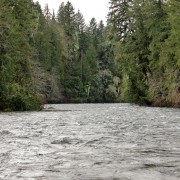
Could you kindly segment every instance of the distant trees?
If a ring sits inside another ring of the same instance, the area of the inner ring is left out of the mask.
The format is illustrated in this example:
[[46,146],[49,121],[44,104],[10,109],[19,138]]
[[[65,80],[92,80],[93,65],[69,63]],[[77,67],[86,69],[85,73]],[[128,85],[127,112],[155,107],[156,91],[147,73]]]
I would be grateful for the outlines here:
[[58,23],[64,30],[67,41],[67,55],[64,64],[65,71],[64,75],[63,86],[63,94],[69,101],[76,102],[95,102],[114,101],[114,99],[106,98],[106,88],[108,88],[108,84],[106,87],[103,84],[103,77],[100,75],[102,70],[108,70],[107,59],[109,50],[105,44],[106,39],[105,34],[105,28],[102,20],[98,25],[95,18],[92,18],[88,25],[86,25],[83,16],[79,10],[76,14],[74,11],[74,8],[70,2],[67,2],[67,4],[62,3],[59,8],[57,16]]

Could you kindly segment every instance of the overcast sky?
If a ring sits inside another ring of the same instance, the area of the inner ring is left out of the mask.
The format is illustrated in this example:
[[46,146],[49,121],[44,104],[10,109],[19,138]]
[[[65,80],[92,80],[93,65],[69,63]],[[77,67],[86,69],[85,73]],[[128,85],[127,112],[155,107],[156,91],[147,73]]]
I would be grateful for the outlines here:
[[[97,22],[98,22],[101,20],[103,20],[105,24],[106,20],[106,18],[108,11],[108,4],[109,0],[69,0],[75,9],[76,13],[78,9],[79,9],[83,15],[86,22],[88,24],[92,17],[96,18]],[[50,10],[54,9],[55,13],[56,13],[61,3],[64,2],[66,3],[68,0],[37,0],[33,0],[35,1],[39,1],[39,2],[43,10],[46,3],[47,5],[48,3]]]

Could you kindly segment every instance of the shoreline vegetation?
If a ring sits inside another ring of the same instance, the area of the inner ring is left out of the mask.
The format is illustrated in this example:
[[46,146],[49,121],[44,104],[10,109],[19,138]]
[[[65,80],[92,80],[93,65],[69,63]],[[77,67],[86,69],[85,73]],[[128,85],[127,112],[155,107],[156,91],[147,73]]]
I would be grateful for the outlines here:
[[43,104],[48,103],[132,103],[149,106],[160,107],[180,107],[180,20],[179,16],[180,2],[177,0],[170,0],[166,2],[162,0],[124,0],[126,1],[109,0],[109,12],[107,16],[107,23],[105,26],[103,21],[97,22],[95,18],[92,18],[89,24],[85,24],[84,18],[80,11],[75,12],[73,5],[70,1],[60,4],[57,14],[50,11],[48,5],[41,7],[39,3],[31,0],[23,0],[19,1],[9,0],[0,0],[0,111],[14,111],[41,110]]

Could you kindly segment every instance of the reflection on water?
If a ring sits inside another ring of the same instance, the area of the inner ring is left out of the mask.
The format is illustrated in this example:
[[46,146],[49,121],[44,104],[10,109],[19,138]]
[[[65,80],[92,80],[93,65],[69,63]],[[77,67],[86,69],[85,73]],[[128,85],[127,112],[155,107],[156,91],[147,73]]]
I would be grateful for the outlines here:
[[0,179],[41,180],[72,180],[166,180],[176,180],[180,179],[180,109],[140,107],[128,104],[74,104],[64,105],[46,105],[44,111],[40,112],[1,113],[0,114]]

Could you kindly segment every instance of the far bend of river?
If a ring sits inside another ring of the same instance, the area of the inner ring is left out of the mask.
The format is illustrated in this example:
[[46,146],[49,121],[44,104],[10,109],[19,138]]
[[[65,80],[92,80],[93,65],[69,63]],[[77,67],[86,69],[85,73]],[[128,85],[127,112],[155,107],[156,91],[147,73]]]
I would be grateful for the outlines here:
[[180,109],[140,107],[135,105],[125,104],[61,104],[59,105],[45,105],[45,109],[41,112],[18,112],[0,113],[0,180],[95,180],[180,180]]

